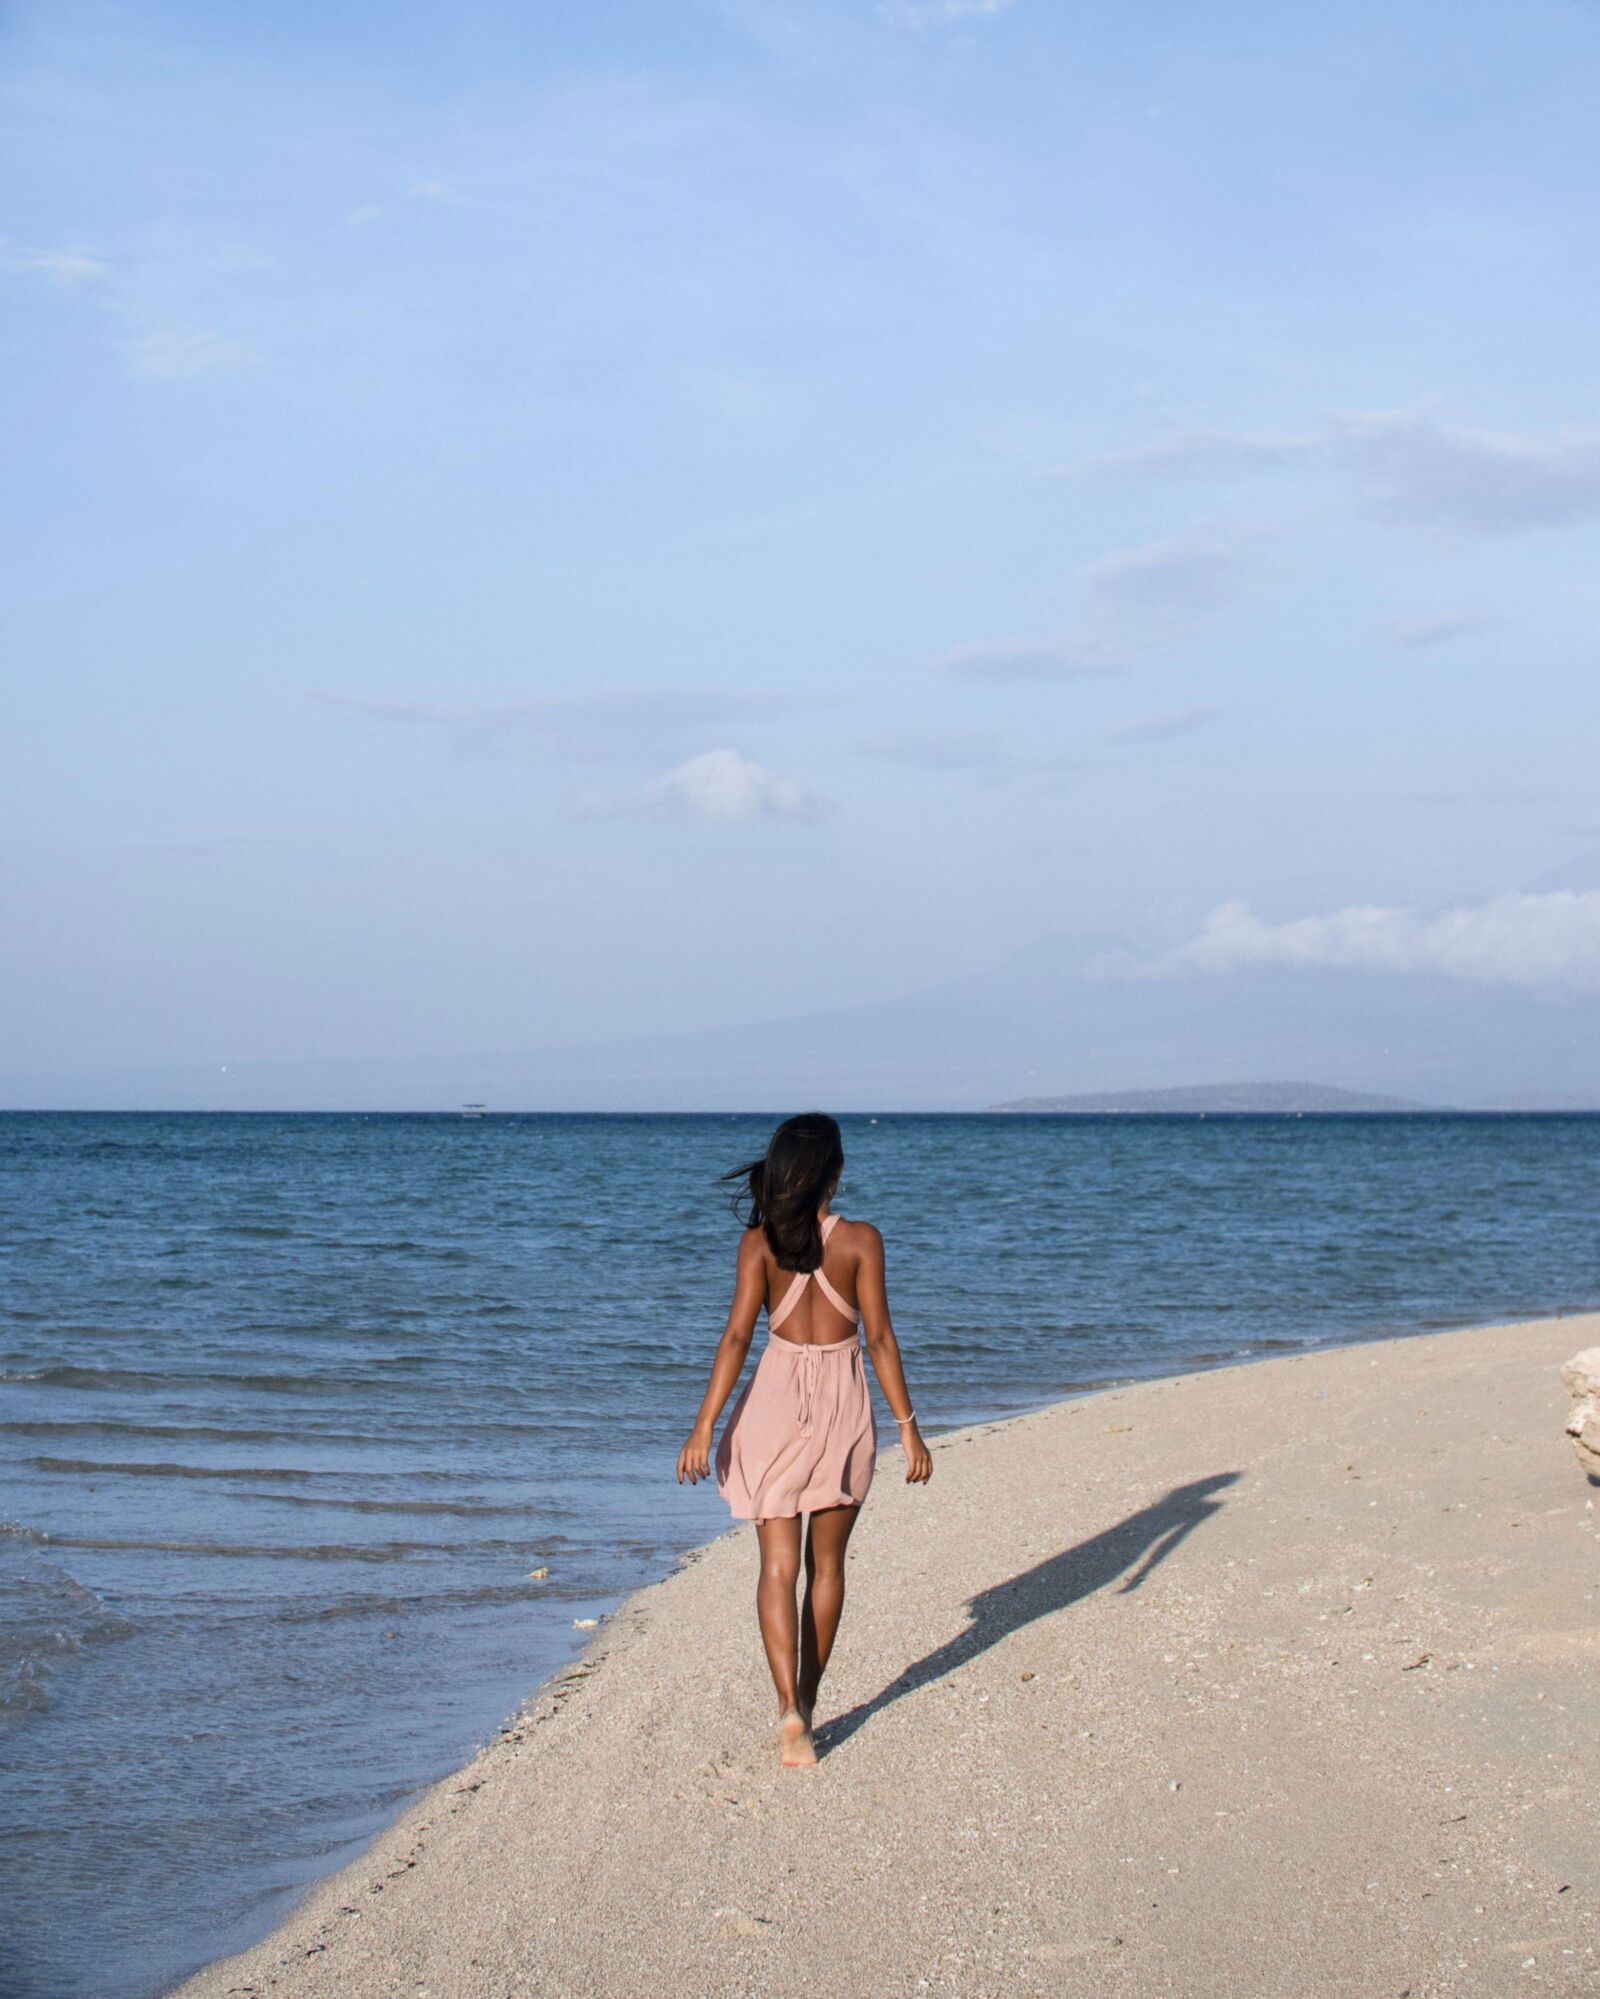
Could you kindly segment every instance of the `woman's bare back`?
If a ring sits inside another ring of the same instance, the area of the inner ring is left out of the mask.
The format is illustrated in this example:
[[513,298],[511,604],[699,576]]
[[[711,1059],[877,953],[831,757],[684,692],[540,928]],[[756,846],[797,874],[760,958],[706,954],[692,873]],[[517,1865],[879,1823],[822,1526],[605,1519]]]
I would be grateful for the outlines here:
[[[760,1238],[767,1283],[766,1303],[769,1325],[795,1344],[830,1345],[854,1337],[860,1318],[858,1274],[867,1227],[840,1217],[828,1217],[832,1223],[823,1242],[823,1260],[816,1273],[797,1273],[779,1267],[761,1229],[749,1233]],[[797,1277],[802,1281],[792,1304],[784,1303],[796,1289]],[[839,1303],[828,1298],[830,1289]]]

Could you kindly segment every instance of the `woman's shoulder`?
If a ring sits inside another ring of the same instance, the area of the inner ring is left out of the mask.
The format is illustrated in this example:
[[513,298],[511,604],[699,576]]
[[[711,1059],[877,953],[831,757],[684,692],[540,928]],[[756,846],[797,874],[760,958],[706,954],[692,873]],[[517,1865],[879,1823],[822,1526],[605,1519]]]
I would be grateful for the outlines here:
[[881,1249],[883,1240],[880,1231],[870,1223],[856,1218],[839,1216],[836,1233],[842,1245],[864,1250],[874,1247]]

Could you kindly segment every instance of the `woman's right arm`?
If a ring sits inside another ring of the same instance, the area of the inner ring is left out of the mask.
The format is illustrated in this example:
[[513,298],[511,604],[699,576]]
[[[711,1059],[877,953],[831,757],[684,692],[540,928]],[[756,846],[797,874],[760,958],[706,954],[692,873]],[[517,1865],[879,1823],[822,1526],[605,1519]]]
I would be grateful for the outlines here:
[[678,1455],[677,1480],[693,1483],[710,1476],[710,1452],[715,1423],[743,1370],[766,1293],[763,1241],[760,1229],[747,1229],[741,1238],[736,1265],[734,1298],[714,1359],[709,1384],[691,1433]]
[[[857,1276],[857,1291],[866,1346],[877,1378],[893,1415],[910,1414],[913,1406],[905,1380],[900,1353],[888,1309],[882,1236],[875,1227],[859,1223],[863,1244]],[[907,1460],[906,1482],[925,1482],[932,1476],[931,1456],[914,1420],[897,1427]]]

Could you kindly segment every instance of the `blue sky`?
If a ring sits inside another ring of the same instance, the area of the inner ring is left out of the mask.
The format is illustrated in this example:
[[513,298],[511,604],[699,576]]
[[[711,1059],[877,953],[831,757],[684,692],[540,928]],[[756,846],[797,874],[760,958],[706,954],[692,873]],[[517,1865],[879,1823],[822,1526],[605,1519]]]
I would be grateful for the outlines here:
[[8,967],[0,1065],[9,1075],[512,1049],[697,1029],[911,995],[1065,939],[1098,978],[1207,984],[1356,972],[1389,1003],[1410,979],[1565,1001],[1600,988],[1600,808],[1594,804],[1600,425],[1594,358],[1600,10],[1585,6],[874,4],[75,5],[13,5],[0,38],[0,233],[11,702],[0,776]]

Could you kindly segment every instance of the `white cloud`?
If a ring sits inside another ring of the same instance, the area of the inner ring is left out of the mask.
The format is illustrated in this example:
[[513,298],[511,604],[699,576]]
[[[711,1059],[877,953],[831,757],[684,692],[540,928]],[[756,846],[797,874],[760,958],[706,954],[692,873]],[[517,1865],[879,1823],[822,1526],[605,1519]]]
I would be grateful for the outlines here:
[[1101,969],[1155,977],[1187,972],[1220,975],[1264,967],[1348,969],[1384,973],[1429,973],[1472,982],[1523,987],[1600,989],[1600,890],[1506,894],[1427,917],[1405,907],[1356,906],[1279,923],[1264,921],[1237,900],[1217,907],[1199,934],[1163,959],[1150,964],[1106,963]]
[[376,205],[362,205],[351,210],[346,217],[347,226],[354,228],[363,226],[379,218],[381,211]]
[[169,328],[146,334],[133,345],[131,372],[138,378],[151,381],[174,382],[234,372],[252,365],[258,357],[247,344],[204,329]]
[[713,820],[746,821],[761,818],[796,816],[810,811],[811,803],[797,782],[775,775],[730,747],[705,751],[675,768],[651,788],[650,800],[659,806]]
[[1182,477],[1223,478],[1308,467],[1324,470],[1346,482],[1369,510],[1435,525],[1491,533],[1572,522],[1600,514],[1600,431],[1565,429],[1544,435],[1477,430],[1449,425],[1426,413],[1395,411],[1334,418],[1303,434],[1261,435],[1198,430],[1088,461],[1079,469],[1093,476],[1115,478]]

